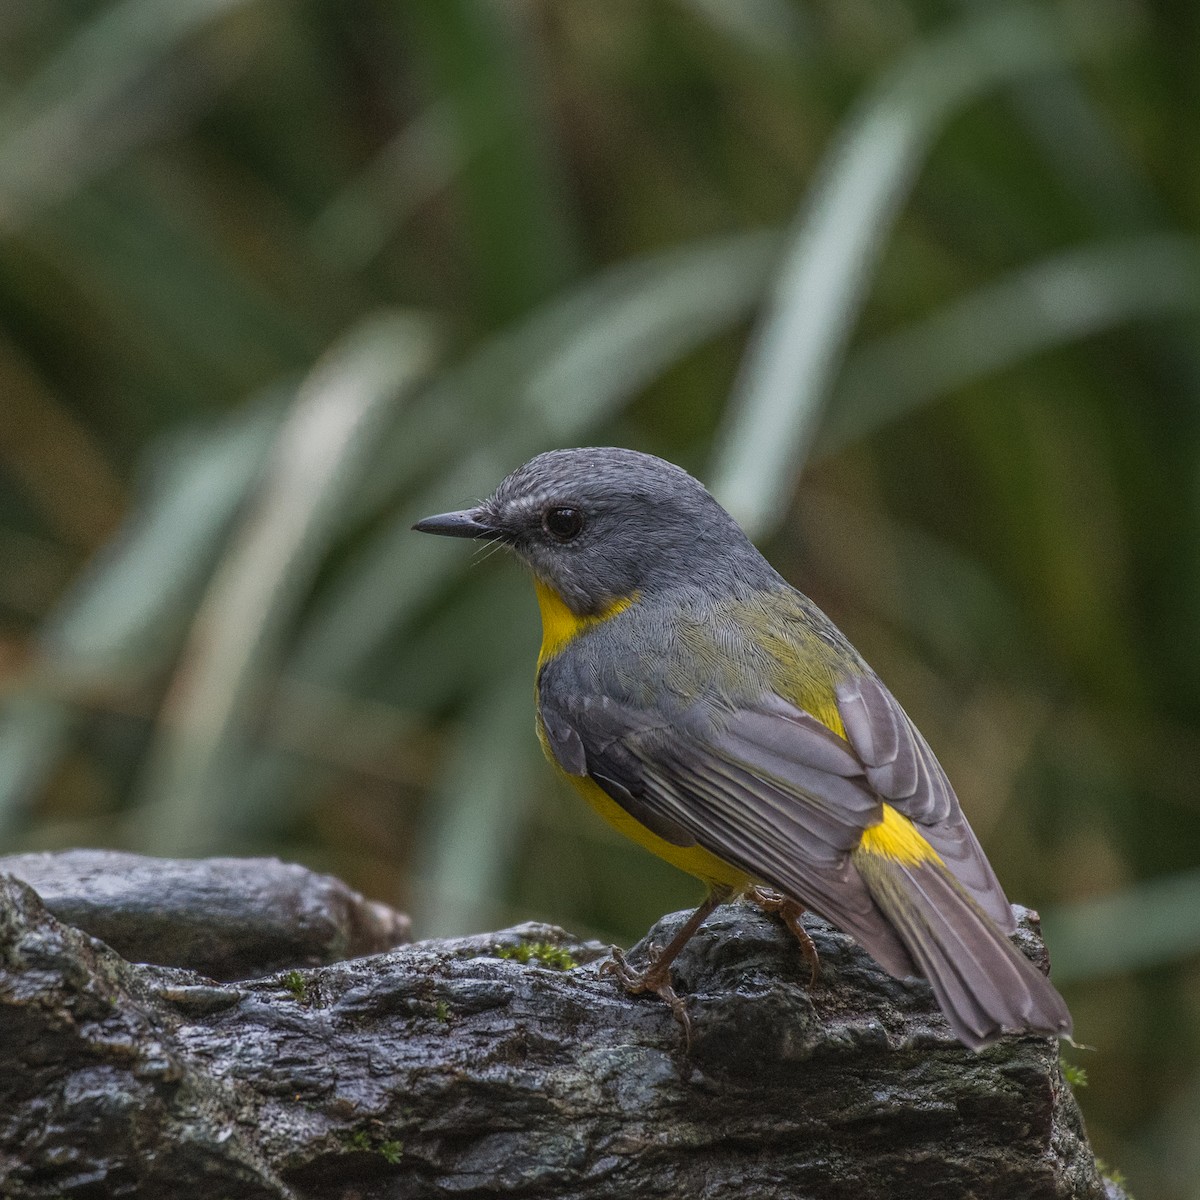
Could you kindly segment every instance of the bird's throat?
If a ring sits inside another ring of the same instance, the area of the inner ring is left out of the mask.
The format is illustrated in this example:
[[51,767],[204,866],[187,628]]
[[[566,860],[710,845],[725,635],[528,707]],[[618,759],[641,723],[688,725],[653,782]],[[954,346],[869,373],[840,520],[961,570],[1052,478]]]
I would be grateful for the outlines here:
[[558,654],[583,632],[625,611],[637,600],[636,596],[617,598],[595,613],[582,615],[576,614],[550,585],[535,577],[534,584],[542,620],[543,637],[538,659],[538,668]]

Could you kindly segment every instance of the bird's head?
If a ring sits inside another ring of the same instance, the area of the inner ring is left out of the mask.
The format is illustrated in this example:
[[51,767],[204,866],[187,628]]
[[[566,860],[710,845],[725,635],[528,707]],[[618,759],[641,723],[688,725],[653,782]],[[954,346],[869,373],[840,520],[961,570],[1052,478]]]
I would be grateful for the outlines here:
[[476,508],[426,518],[413,526],[417,531],[502,542],[527,564],[539,582],[552,589],[577,616],[606,612],[614,603],[721,576],[736,564],[742,577],[753,563],[767,567],[734,521],[699,482],[681,468],[654,456],[617,447],[558,450],[539,455],[504,478],[490,498]]

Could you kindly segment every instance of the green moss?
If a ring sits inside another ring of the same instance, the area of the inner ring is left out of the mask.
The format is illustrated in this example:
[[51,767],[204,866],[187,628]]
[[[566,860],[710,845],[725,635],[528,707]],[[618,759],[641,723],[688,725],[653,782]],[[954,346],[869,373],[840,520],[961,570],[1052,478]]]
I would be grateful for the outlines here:
[[377,1137],[370,1134],[365,1130],[359,1129],[348,1135],[345,1140],[348,1147],[355,1151],[378,1154],[393,1166],[403,1158],[404,1146],[402,1141]]
[[1125,1192],[1127,1200],[1135,1200],[1132,1194],[1128,1189],[1126,1178],[1120,1170],[1109,1166],[1103,1159],[1097,1156],[1095,1160],[1098,1172],[1106,1179],[1110,1181]]
[[442,1023],[448,1023],[450,1018],[450,1011],[449,1006],[446,1001],[438,999],[435,1005],[435,1015],[437,1020]]
[[301,973],[296,970],[291,970],[283,977],[283,985],[298,1003],[307,1004],[309,1000],[307,982]]
[[497,948],[498,957],[517,961],[523,964],[533,963],[555,970],[570,970],[578,965],[567,950],[548,942],[530,942]]
[[1060,1066],[1063,1076],[1069,1085],[1074,1089],[1086,1087],[1088,1082],[1087,1073],[1085,1069],[1060,1058]]

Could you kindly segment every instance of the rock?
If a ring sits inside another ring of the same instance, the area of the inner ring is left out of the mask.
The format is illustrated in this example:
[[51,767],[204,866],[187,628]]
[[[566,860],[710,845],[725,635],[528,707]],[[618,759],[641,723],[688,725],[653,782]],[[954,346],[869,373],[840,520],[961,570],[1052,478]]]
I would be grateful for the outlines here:
[[[955,1042],[923,983],[892,981],[846,937],[814,918],[808,924],[823,959],[822,981],[810,991],[805,964],[785,930],[750,906],[720,908],[681,956],[675,982],[688,1003],[695,1034],[690,1055],[669,1012],[656,997],[627,997],[596,962],[604,948],[537,924],[466,939],[415,943],[380,955],[233,984],[216,984],[184,970],[129,964],[103,945],[53,919],[23,883],[0,879],[0,1193],[15,1200],[119,1196],[207,1200],[421,1200],[445,1195],[603,1200],[645,1197],[862,1198],[1097,1200],[1106,1195],[1052,1039],[1014,1036],[976,1055]],[[650,932],[661,944],[684,917],[676,913]],[[1021,936],[1030,949],[1039,943],[1028,913]]]
[[54,916],[98,938],[131,961],[190,968],[220,981],[260,976],[285,967],[311,966],[385,950],[411,940],[409,918],[385,905],[366,900],[340,880],[271,858],[162,859],[100,849],[0,856],[0,870],[30,884]]

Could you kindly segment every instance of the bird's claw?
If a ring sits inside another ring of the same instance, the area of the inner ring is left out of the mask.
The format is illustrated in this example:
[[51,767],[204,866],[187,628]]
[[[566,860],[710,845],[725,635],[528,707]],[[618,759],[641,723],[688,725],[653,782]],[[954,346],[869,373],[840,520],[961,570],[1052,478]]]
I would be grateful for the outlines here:
[[673,989],[669,967],[656,962],[643,971],[639,971],[628,963],[623,951],[617,947],[612,947],[612,956],[601,965],[601,973],[614,975],[625,991],[632,995],[648,992],[655,994],[666,1003],[683,1030],[685,1041],[685,1051],[690,1051],[692,1038],[692,1027],[685,1003]]
[[805,910],[801,904],[769,888],[755,886],[746,891],[746,897],[768,914],[778,915],[798,943],[810,970],[810,986],[816,986],[820,976],[820,959],[814,943],[800,919]]

